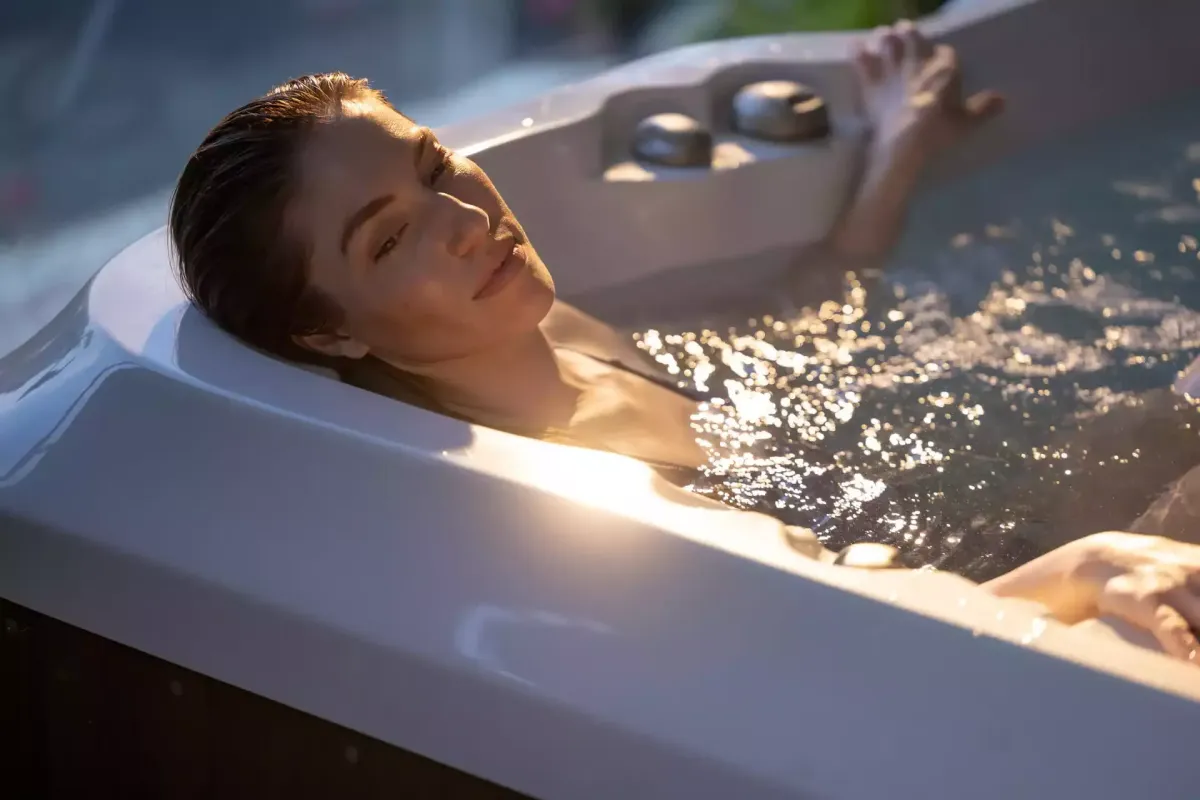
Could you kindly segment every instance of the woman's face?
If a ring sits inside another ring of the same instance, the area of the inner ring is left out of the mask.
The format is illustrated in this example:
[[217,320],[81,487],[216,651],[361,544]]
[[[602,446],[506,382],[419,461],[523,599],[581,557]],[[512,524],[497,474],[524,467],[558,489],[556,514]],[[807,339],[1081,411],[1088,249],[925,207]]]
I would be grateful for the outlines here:
[[346,104],[344,116],[317,129],[301,156],[299,193],[287,219],[291,234],[304,237],[311,245],[309,282],[342,309],[343,320],[338,332],[297,338],[300,344],[327,354],[357,358],[370,353],[395,364],[412,368],[475,355],[535,330],[554,302],[553,282],[522,229],[488,178],[473,162],[444,150],[429,129],[420,127],[378,100],[366,98]]

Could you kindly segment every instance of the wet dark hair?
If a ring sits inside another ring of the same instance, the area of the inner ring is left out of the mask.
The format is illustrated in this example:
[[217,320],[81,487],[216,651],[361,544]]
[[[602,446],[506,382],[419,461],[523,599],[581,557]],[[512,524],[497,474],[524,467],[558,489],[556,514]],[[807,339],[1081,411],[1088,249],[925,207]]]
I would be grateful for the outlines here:
[[229,113],[207,135],[189,159],[177,183],[171,203],[169,225],[175,251],[177,275],[190,301],[219,326],[251,345],[282,357],[318,363],[327,361],[294,343],[292,336],[328,332],[340,325],[341,311],[332,300],[308,284],[309,243],[286,225],[285,214],[296,190],[296,156],[313,127],[341,116],[343,101],[372,97],[387,101],[365,81],[335,72],[298,77]]

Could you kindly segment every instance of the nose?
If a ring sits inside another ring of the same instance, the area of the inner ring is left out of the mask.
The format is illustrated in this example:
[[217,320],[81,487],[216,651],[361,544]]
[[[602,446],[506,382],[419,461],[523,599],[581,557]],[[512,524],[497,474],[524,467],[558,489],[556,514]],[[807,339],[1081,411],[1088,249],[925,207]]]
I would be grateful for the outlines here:
[[443,211],[446,215],[447,225],[447,248],[450,254],[459,258],[467,257],[480,245],[490,240],[490,220],[487,212],[476,206],[465,203],[450,195],[440,195],[445,204]]

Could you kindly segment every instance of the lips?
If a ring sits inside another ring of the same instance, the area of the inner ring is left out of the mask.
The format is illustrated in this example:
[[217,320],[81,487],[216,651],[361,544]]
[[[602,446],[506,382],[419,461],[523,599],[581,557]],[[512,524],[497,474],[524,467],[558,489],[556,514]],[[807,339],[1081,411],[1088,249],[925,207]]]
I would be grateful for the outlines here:
[[513,240],[509,240],[500,262],[491,272],[484,283],[475,294],[473,299],[479,300],[496,294],[524,267],[526,259],[522,247]]

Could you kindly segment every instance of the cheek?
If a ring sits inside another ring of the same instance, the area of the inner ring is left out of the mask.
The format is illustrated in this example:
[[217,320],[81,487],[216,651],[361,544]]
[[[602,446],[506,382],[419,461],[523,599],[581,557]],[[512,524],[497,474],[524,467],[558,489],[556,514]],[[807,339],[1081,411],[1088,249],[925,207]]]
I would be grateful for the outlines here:
[[409,362],[428,362],[468,355],[486,345],[485,331],[480,331],[477,319],[469,304],[450,291],[444,282],[398,274],[382,276],[362,293],[354,310],[347,313],[347,327],[350,333],[368,346],[379,355]]
[[363,320],[373,328],[400,333],[411,329],[429,327],[440,328],[444,319],[449,316],[450,305],[448,292],[440,282],[426,277],[416,277],[399,270],[390,273],[383,271],[373,280],[365,283],[359,304]]

